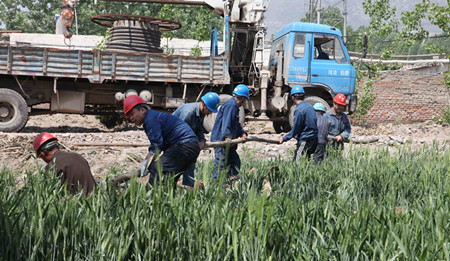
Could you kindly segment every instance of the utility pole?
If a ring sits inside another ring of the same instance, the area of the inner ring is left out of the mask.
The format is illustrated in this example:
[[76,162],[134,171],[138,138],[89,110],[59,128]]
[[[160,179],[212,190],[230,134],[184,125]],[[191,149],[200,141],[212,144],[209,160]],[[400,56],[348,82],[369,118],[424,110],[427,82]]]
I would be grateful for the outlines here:
[[343,0],[344,4],[344,8],[343,13],[344,18],[343,35],[343,40],[345,44],[347,40],[347,38],[346,40],[347,34],[347,13],[348,15],[347,8],[347,0]]
[[320,24],[321,12],[321,0],[318,0],[317,9],[317,23]]
[[309,21],[310,23],[314,22],[312,21],[313,11],[313,4],[314,0],[309,0]]

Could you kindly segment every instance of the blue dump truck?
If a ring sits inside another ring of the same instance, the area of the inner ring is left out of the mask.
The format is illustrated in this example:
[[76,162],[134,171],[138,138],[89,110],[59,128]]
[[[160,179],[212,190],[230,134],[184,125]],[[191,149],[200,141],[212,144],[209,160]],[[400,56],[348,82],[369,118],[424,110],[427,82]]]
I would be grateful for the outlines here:
[[[113,50],[82,50],[18,45],[0,41],[0,131],[9,132],[20,131],[25,125],[29,115],[53,113],[106,114],[122,114],[122,102],[127,95],[138,94],[155,110],[172,111],[183,104],[197,101],[205,92],[212,91],[219,93],[222,101],[228,100],[236,84],[244,83],[250,87],[250,99],[241,112],[241,119],[272,122],[277,133],[289,131],[294,109],[289,97],[290,88],[298,84],[304,87],[307,101],[311,103],[322,102],[328,109],[332,104],[332,99],[338,93],[344,93],[348,99],[347,112],[356,111],[357,98],[354,94],[356,75],[339,30],[327,25],[304,23],[291,23],[278,31],[272,43],[269,60],[264,57],[265,31],[262,20],[266,7],[262,0],[140,0],[146,2],[205,5],[224,17],[224,53],[216,53],[217,37],[212,37],[210,56],[190,56],[145,52]],[[149,27],[137,21],[121,21],[121,26],[135,30],[139,27]],[[205,131],[211,131],[215,114],[205,119]],[[37,33],[35,37],[46,37]]]

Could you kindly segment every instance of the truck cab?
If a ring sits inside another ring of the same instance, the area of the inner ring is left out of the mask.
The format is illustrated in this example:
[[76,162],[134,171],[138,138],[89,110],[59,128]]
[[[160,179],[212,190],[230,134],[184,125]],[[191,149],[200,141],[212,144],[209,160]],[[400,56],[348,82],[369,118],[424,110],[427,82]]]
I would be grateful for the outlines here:
[[285,99],[286,105],[284,109],[287,114],[291,109],[289,105],[289,95],[286,95],[294,85],[300,85],[305,89],[306,101],[312,104],[319,102],[323,103],[327,109],[331,107],[334,96],[339,93],[343,93],[347,98],[347,112],[350,114],[356,110],[357,97],[354,93],[355,91],[356,71],[350,62],[350,58],[346,48],[342,40],[342,33],[337,29],[327,25],[308,23],[296,22],[287,25],[278,31],[273,41],[269,61],[270,74],[275,89],[274,93],[277,93]]

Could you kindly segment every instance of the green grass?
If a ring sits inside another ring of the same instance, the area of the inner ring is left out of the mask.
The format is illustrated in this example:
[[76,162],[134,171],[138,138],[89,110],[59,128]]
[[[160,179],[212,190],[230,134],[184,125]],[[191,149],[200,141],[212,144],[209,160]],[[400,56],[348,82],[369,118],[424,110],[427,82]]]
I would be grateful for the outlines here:
[[[450,149],[443,150],[433,146],[413,151],[404,146],[396,155],[390,155],[386,149],[371,150],[363,149],[354,150],[345,158],[334,157],[318,165],[305,160],[297,164],[287,161],[262,161],[251,155],[242,158],[241,179],[235,190],[228,190],[217,184],[206,182],[206,191],[174,191],[162,186],[152,189],[133,181],[127,190],[119,192],[102,183],[95,195],[85,197],[68,195],[55,179],[42,172],[28,173],[25,186],[16,190],[13,171],[5,169],[0,172],[0,260],[201,260],[423,260],[450,260],[450,173]],[[261,195],[265,175],[275,166],[279,168],[278,172],[270,177],[273,193],[270,197]],[[212,161],[198,164],[197,174],[205,179],[211,175]],[[253,167],[257,168],[257,172],[249,172]]]

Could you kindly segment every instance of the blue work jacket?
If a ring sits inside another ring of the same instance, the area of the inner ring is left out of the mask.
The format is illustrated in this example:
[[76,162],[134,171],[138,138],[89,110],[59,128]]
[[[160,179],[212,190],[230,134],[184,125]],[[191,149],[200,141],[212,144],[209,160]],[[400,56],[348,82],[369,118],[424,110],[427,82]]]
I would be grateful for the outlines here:
[[339,119],[333,109],[330,109],[323,115],[329,120],[330,124],[328,134],[328,135],[333,136],[335,136],[340,135],[344,140],[348,140],[350,136],[351,132],[351,128],[349,120],[346,114],[342,112],[341,111]]
[[223,141],[227,138],[235,139],[242,136],[245,132],[242,127],[239,121],[239,107],[234,97],[225,102],[219,109],[211,135],[211,141]]
[[309,103],[302,101],[296,106],[294,113],[294,119],[293,126],[291,130],[288,134],[283,137],[283,141],[287,141],[294,137],[299,142],[306,141],[315,138],[317,138],[318,134],[317,125],[317,120],[316,113],[313,107]]
[[329,129],[330,121],[320,113],[316,113],[317,120],[318,138],[318,144],[325,145],[327,145],[326,144],[328,140],[327,138]]
[[204,129],[203,125],[204,119],[204,115],[201,114],[200,109],[200,102],[196,102],[198,103],[191,103],[185,104],[179,107],[178,109],[174,111],[172,115],[176,116],[185,122],[189,125],[196,135],[200,142],[204,142],[206,141],[204,133]]
[[147,112],[143,124],[144,129],[149,140],[151,144],[148,152],[154,154],[157,147],[160,152],[164,151],[170,147],[175,144],[179,144],[192,141],[198,141],[198,139],[193,131],[189,126],[189,125],[177,117],[167,113],[158,112],[153,110],[147,110]]

